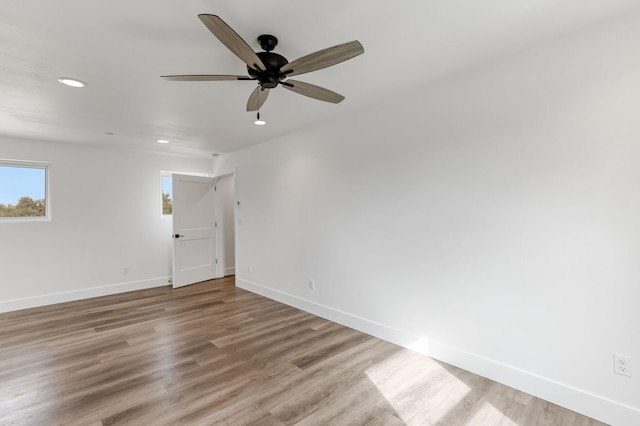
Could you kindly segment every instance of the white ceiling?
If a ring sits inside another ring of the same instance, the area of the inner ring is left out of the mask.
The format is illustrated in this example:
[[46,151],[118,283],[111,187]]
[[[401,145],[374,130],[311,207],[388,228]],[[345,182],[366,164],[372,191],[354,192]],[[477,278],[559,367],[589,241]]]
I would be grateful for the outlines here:
[[[54,141],[114,145],[136,149],[200,155],[235,151],[334,117],[346,112],[422,86],[451,73],[458,72],[607,19],[639,6],[640,0],[416,0],[395,2],[375,0],[284,1],[124,0],[96,1],[78,0],[3,0],[0,4],[0,135]],[[276,52],[292,60],[318,50],[357,38],[365,46],[365,54],[333,67],[300,76],[295,79],[323,86],[347,97],[338,105],[317,101],[280,88],[274,89],[260,113],[269,123],[261,127],[251,124],[256,115],[245,111],[246,102],[256,83],[251,81],[196,82],[168,82],[158,76],[169,74],[246,74],[246,67],[205,28],[196,15],[203,13],[218,14],[258,52],[256,37],[267,32],[280,38]],[[57,83],[59,76],[71,76],[88,82],[88,87],[78,90]],[[161,146],[155,142],[159,138],[169,139],[173,143]]]

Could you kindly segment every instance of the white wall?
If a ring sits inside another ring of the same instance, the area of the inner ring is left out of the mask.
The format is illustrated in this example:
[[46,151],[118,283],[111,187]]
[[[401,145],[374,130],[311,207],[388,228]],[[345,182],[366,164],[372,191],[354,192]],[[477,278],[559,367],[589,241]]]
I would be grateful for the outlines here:
[[[237,170],[238,218],[238,285],[424,352],[615,425],[640,425],[640,118],[640,16],[636,13],[438,83],[313,129],[309,129],[221,158],[216,174]],[[612,353],[632,355],[637,377],[629,378],[613,374]],[[309,289],[308,280],[315,280],[316,290]]]
[[[195,159],[77,145],[23,140],[0,139],[0,158],[51,162],[51,190],[52,220],[48,222],[18,223],[0,223],[0,312],[51,303],[162,285],[166,285],[171,275],[171,218],[161,216],[161,170],[201,173],[208,173],[213,165],[210,159]],[[129,266],[129,274],[123,274],[123,266]]]

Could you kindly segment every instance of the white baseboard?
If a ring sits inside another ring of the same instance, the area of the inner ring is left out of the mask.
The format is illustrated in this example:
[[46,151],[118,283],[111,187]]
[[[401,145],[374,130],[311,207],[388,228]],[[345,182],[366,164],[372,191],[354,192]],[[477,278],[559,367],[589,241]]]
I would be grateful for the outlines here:
[[235,275],[235,267],[228,267],[224,268],[224,276],[228,276]]
[[168,285],[170,277],[161,277],[152,279],[102,286],[65,292],[56,293],[26,298],[16,299],[5,301],[0,301],[0,313],[13,311],[72,301],[87,299],[102,296]]
[[438,360],[474,373],[601,421],[616,426],[632,426],[640,425],[640,409],[626,405],[545,377],[540,376],[475,354],[454,348],[426,338],[413,335],[357,316],[286,293],[271,289],[246,280],[237,278],[235,283],[238,287],[297,308],[368,334],[424,354]]

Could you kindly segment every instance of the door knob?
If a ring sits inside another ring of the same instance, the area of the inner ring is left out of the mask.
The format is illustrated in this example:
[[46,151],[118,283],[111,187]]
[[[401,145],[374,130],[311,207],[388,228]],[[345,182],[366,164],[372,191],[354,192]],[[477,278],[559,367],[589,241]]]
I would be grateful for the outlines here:
[[184,237],[184,235],[177,234],[176,233],[173,237],[177,239],[178,238]]

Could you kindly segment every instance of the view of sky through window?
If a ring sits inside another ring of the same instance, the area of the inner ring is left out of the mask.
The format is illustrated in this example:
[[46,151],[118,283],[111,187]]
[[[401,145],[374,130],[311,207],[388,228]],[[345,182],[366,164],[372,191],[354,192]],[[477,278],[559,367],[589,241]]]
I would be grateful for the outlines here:
[[27,196],[35,200],[45,199],[45,168],[40,168],[5,166],[0,165],[0,204],[8,204],[15,205],[21,197]]
[[172,215],[172,175],[162,175],[162,215]]
[[172,199],[172,177],[170,176],[162,176],[162,192],[168,194],[170,199]]

